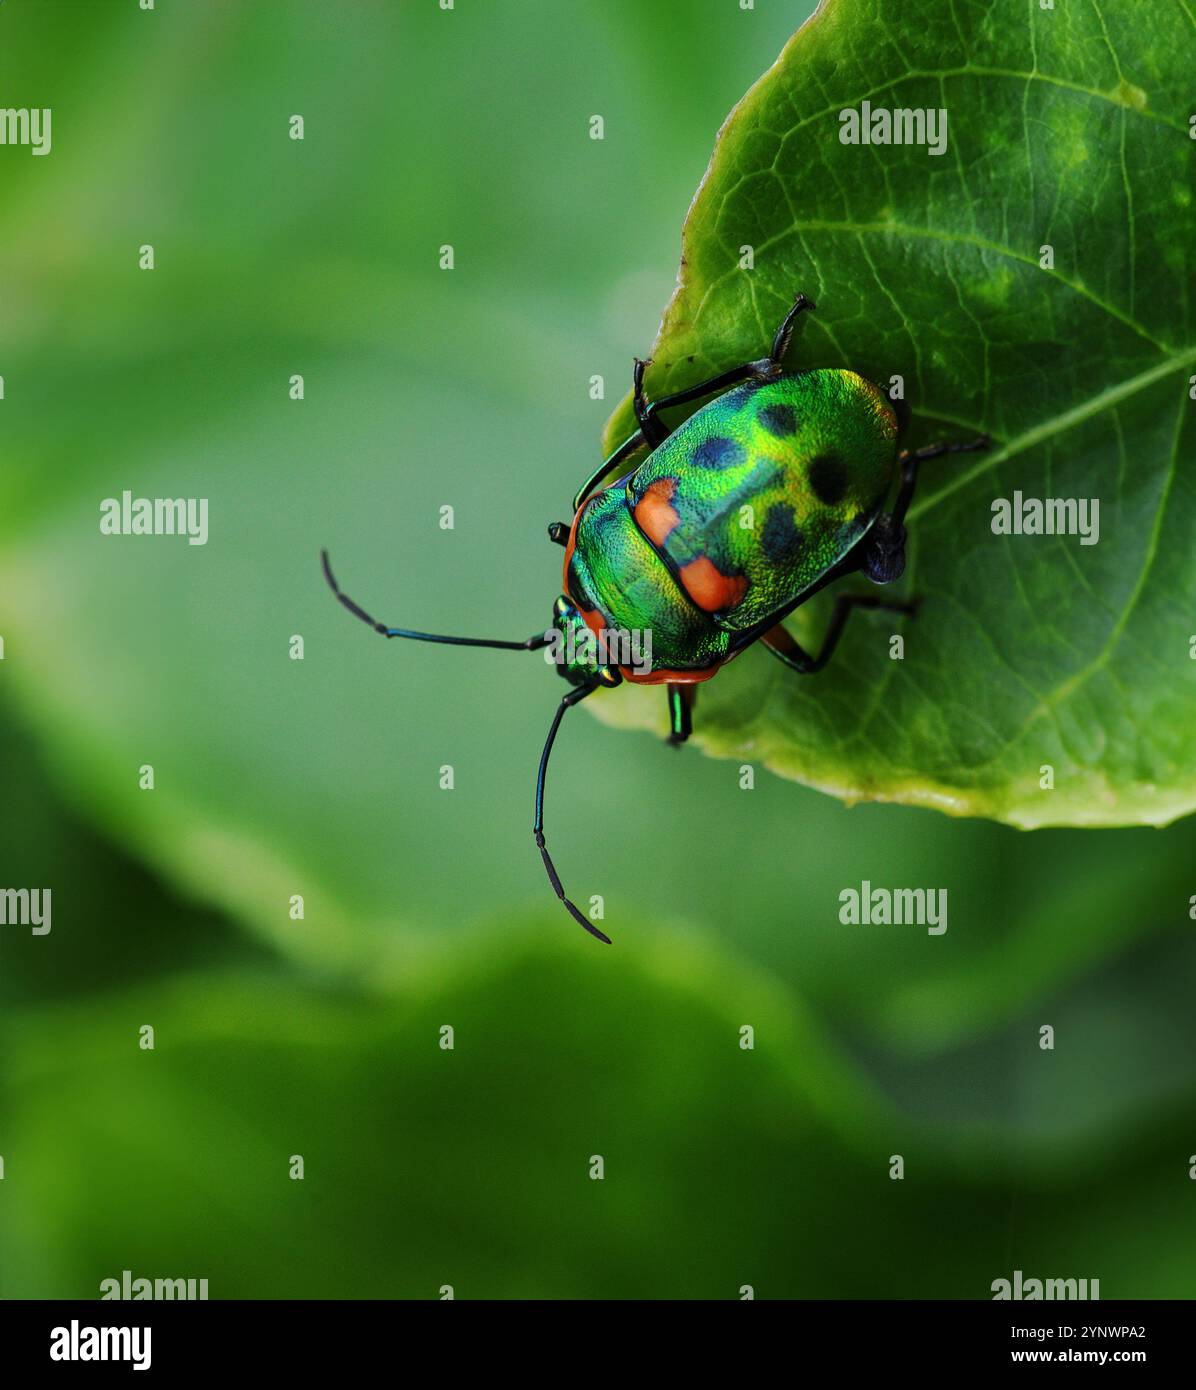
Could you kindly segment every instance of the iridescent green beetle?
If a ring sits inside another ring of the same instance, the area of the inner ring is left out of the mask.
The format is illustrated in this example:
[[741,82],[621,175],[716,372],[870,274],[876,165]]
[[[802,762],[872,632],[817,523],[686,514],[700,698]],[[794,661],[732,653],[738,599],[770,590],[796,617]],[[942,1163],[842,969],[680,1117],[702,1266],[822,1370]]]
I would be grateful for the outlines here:
[[[913,604],[853,593],[838,596],[820,651],[809,655],[780,624],[787,615],[824,587],[857,571],[877,585],[897,580],[905,569],[905,521],[921,462],[941,455],[985,448],[989,438],[898,451],[904,418],[881,388],[848,369],[785,372],[781,367],[799,314],[816,306],[800,293],[774,337],[769,355],[650,403],[644,392],[645,362],[636,359],[633,397],[637,428],[583,485],[574,498],[572,524],[552,523],[548,536],[565,547],[564,592],[555,602],[552,627],[522,642],[446,636],[384,626],[339,590],[324,552],[324,576],[343,605],[383,635],[456,645],[535,651],[553,644],[558,671],[573,686],[557,707],[538,766],[533,833],[554,891],[578,923],[603,942],[610,941],[567,897],[544,841],[543,806],[548,759],[564,712],[596,690],[627,682],[666,685],[672,743],[681,744],[691,732],[695,688],[758,640],[794,672],[812,675],[828,662],[855,607],[911,612]],[[671,433],[659,412],[707,397],[713,398]],[[649,451],[637,466],[600,490],[600,484],[644,447]],[[883,508],[897,473],[901,479],[890,511]],[[626,653],[649,649],[650,661],[630,661]]]

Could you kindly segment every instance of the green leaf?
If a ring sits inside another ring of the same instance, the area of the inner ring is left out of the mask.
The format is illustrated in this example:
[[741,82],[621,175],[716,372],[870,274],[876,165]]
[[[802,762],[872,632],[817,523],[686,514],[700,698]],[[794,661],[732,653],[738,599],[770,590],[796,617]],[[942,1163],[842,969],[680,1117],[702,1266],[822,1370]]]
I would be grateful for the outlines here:
[[117,985],[121,987],[172,970],[260,962],[268,953],[227,919],[206,908],[181,904],[141,865],[123,854],[53,795],[44,766],[27,735],[18,732],[0,708],[0,763],[4,768],[6,794],[0,800],[0,843],[4,848],[6,886],[39,886],[50,891],[48,922],[44,916],[37,933],[20,925],[10,904],[0,916],[0,1008],[8,1014],[52,999],[77,998]]
[[[459,1298],[737,1298],[746,1283],[761,1297],[982,1297],[1014,1268],[1100,1278],[1107,1297],[1182,1296],[1192,1280],[1183,1113],[1164,1129],[1105,1145],[1049,1176],[1029,1177],[990,1139],[959,1160],[933,1131],[879,1104],[794,1002],[716,953],[690,949],[586,956],[511,923],[507,933],[412,973],[394,995],[335,994],[267,972],[190,975],[4,1019],[0,1114],[4,1115],[5,1180],[0,1186],[0,1297],[96,1297],[109,1276],[208,1278],[210,1297],[437,1297],[447,1283]],[[904,1155],[904,1180],[890,1180],[890,1154]],[[138,1046],[143,1024],[155,1025],[154,1050]],[[291,1178],[293,1154],[304,1158],[303,1180]],[[440,1046],[445,1024],[454,1030],[452,1050]]]
[[[828,0],[729,117],[685,225],[679,286],[665,312],[646,385],[658,397],[760,355],[797,290],[815,299],[787,359],[790,366],[846,365],[885,385],[902,375],[914,421],[912,443],[992,433],[991,452],[927,464],[910,518],[910,564],[900,590],[922,600],[915,621],[857,614],[832,664],[816,678],[799,678],[757,650],[702,688],[694,726],[708,753],[753,761],[847,799],[898,800],[1023,826],[1164,824],[1196,806],[1196,665],[1188,652],[1196,597],[1196,492],[1190,474],[1196,410],[1188,391],[1196,360],[1188,255],[1196,237],[1190,109],[1196,21],[1185,4],[1157,6],[1146,25],[1132,6],[943,4],[926,0]],[[1078,536],[994,535],[992,503],[1018,490],[1027,498],[1099,498],[1099,543],[1081,546]],[[922,145],[841,144],[840,111],[872,107],[946,109],[949,139],[941,156]],[[658,728],[658,698],[642,690],[594,703],[612,723]],[[816,643],[830,600],[820,599],[790,620],[795,636]],[[625,402],[606,431],[610,447],[629,434],[634,421]],[[889,659],[889,635],[904,634],[905,660]],[[1054,769],[1054,789],[1040,786],[1044,764]],[[754,269],[741,269],[743,247],[754,248]],[[1054,269],[1041,268],[1042,247],[1053,247]]]

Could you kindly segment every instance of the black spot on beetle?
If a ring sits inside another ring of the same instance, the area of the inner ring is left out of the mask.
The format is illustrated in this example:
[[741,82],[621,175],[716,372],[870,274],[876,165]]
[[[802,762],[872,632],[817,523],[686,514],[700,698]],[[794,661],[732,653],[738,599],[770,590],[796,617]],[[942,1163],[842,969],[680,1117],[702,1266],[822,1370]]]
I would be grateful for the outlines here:
[[792,563],[797,557],[804,542],[802,534],[796,525],[792,506],[786,503],[776,503],[768,511],[760,536],[762,548],[769,561],[778,564]]
[[780,438],[791,436],[797,430],[797,418],[795,410],[790,405],[780,404],[771,404],[759,409],[758,418],[762,427],[774,436]]
[[729,438],[715,436],[706,439],[696,446],[690,459],[695,466],[705,468],[723,468],[732,466],[742,461],[744,451],[741,445]]
[[841,501],[847,489],[847,471],[843,460],[834,453],[816,456],[808,465],[807,472],[810,484],[818,501],[827,506],[834,506]]

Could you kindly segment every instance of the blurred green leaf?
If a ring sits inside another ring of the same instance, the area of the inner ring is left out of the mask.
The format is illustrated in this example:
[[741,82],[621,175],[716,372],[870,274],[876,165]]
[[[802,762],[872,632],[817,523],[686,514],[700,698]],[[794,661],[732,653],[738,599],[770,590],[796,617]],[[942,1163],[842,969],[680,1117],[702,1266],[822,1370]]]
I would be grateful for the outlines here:
[[[1188,379],[1196,364],[1186,251],[1196,237],[1189,116],[1196,29],[1180,5],[1164,8],[1146,26],[1131,7],[1069,6],[1050,11],[910,0],[828,0],[729,117],[685,225],[680,279],[653,350],[647,392],[660,397],[761,354],[798,289],[817,300],[789,355],[790,366],[845,365],[886,386],[899,373],[916,421],[913,442],[991,432],[996,446],[987,455],[928,465],[911,516],[912,553],[904,589],[922,601],[901,662],[888,659],[889,617],[856,617],[830,669],[816,679],[799,679],[764,656],[738,663],[702,689],[697,738],[711,754],[751,760],[845,798],[895,800],[1031,826],[1164,824],[1196,806],[1196,671],[1188,649],[1196,587],[1196,496],[1180,466],[1194,442]],[[1100,499],[1099,545],[1080,547],[1078,537],[994,536],[993,499],[1026,496]],[[841,111],[872,107],[946,110],[949,146],[841,144]],[[623,726],[658,727],[657,702],[643,689],[598,710]],[[805,641],[825,616],[826,596],[791,621]],[[625,402],[606,433],[611,447],[635,426]],[[1054,767],[1054,789],[1039,786],[1042,764]],[[1054,269],[1040,269],[1040,248],[1051,245]],[[754,268],[742,269],[743,248],[754,248]]]
[[138,862],[124,855],[52,792],[44,765],[27,734],[18,730],[0,709],[0,761],[4,767],[5,793],[0,799],[0,887],[49,889],[50,931],[37,935],[8,916],[0,925],[0,1007],[10,1012],[54,999],[77,998],[172,971],[261,963],[268,954],[229,920],[202,904],[183,904]]
[[[946,1159],[932,1133],[912,1128],[869,1097],[793,1006],[716,955],[690,950],[684,965],[671,943],[637,961],[608,952],[595,961],[515,930],[475,944],[468,963],[413,974],[397,997],[342,997],[266,977],[198,976],[26,1017],[4,1029],[5,1182],[0,1187],[0,1295],[96,1297],[101,1280],[129,1268],[135,1276],[208,1278],[211,1297],[436,1297],[445,1283],[460,1297],[737,1298],[746,1283],[761,1297],[976,1297],[1014,1268],[1100,1279],[1103,1297],[1182,1296],[1190,1287],[1194,1257],[1182,1217],[1189,1201],[1186,1159],[1154,1138],[1111,1150],[1045,1183],[1028,1182],[991,1144],[964,1163]],[[156,1030],[154,1051],[137,1047],[142,1024]],[[890,1179],[891,1154],[904,1155],[905,1179]],[[304,1157],[303,1181],[288,1177],[294,1154]],[[742,1026],[755,1028],[754,1048],[740,1047]],[[445,1024],[454,1028],[453,1050],[439,1046]],[[605,1162],[602,1181],[589,1176],[595,1154]],[[1148,1259],[1140,1248],[1147,1220],[1153,1233]]]

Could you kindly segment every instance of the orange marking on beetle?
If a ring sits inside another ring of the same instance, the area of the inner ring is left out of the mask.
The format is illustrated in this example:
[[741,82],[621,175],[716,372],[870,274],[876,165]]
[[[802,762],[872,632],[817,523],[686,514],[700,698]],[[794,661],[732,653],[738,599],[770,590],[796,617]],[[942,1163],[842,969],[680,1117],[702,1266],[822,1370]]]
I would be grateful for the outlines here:
[[656,546],[663,546],[668,536],[678,523],[680,517],[672,505],[677,480],[666,476],[649,483],[633,512],[635,521],[642,533]]
[[656,685],[669,683],[689,686],[704,682],[712,678],[747,648],[743,648],[718,659],[711,665],[702,669],[682,670],[660,668],[644,673],[638,673],[631,667],[620,667],[619,669],[625,680],[633,684]]
[[[566,546],[563,569],[564,591],[569,595],[569,571],[576,543],[578,524],[583,513],[589,504],[587,499],[578,510],[573,520]],[[570,594],[570,598],[574,597]]]
[[578,609],[586,625],[594,635],[596,639],[602,640],[605,634],[610,631],[608,619],[601,611],[594,609],[585,609],[578,605]]
[[638,673],[632,668],[622,666],[618,668],[626,681],[633,684],[656,685],[668,683],[672,684],[691,685],[709,680],[721,670],[726,661],[721,661],[707,668],[681,671],[661,668]]
[[598,610],[585,608],[576,594],[571,591],[569,583],[569,572],[576,544],[578,525],[582,515],[592,500],[591,496],[578,510],[573,521],[566,547],[563,570],[563,584],[564,592],[577,609],[586,625],[596,638],[600,638],[609,627],[608,619]]
[[749,584],[746,576],[727,576],[722,574],[708,557],[702,556],[680,568],[679,577],[688,595],[699,608],[709,613],[732,610],[741,602]]

